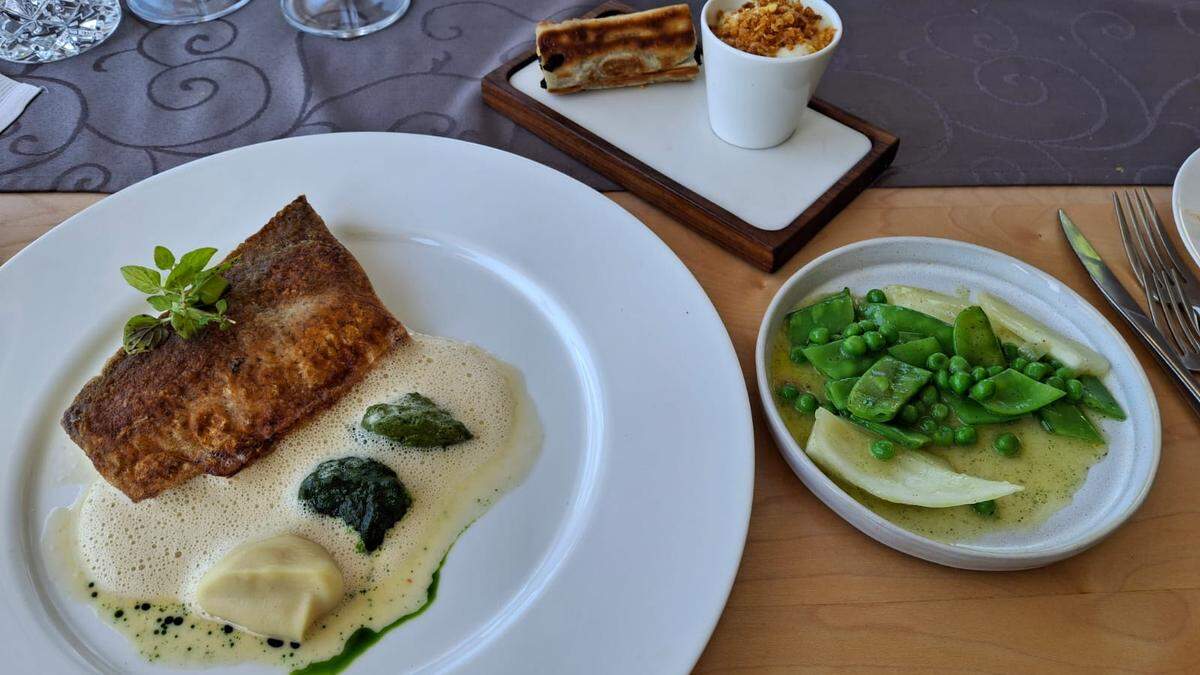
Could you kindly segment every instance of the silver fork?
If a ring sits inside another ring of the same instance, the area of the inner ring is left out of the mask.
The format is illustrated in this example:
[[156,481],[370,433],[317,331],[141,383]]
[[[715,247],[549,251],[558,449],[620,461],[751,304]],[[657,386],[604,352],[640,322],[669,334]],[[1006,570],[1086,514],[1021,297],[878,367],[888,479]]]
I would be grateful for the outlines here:
[[1200,372],[1200,305],[1191,296],[1200,295],[1200,290],[1169,243],[1147,191],[1143,188],[1142,193],[1134,195],[1126,190],[1124,204],[1114,191],[1113,200],[1124,246],[1137,280],[1145,294],[1152,321],[1172,346],[1183,363],[1191,371]]

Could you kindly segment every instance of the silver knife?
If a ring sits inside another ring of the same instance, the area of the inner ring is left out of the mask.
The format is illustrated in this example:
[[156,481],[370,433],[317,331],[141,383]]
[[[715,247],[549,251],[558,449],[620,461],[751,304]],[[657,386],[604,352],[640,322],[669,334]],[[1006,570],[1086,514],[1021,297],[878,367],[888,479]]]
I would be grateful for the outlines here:
[[1183,365],[1165,338],[1157,329],[1151,320],[1121,284],[1093,247],[1061,208],[1058,213],[1061,226],[1069,243],[1095,284],[1108,301],[1125,319],[1141,340],[1158,360],[1174,377],[1177,384],[1187,395],[1187,401],[1196,413],[1200,416],[1200,386]]

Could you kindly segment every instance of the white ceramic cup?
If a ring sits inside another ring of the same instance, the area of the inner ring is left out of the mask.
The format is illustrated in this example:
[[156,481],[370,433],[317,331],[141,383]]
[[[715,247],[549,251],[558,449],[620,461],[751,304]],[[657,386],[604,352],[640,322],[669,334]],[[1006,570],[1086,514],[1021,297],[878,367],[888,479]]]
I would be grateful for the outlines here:
[[737,146],[750,149],[769,148],[784,142],[797,130],[811,97],[843,34],[843,24],[835,10],[823,0],[803,0],[803,4],[817,12],[836,32],[831,43],[816,53],[796,56],[768,57],[751,54],[730,46],[717,37],[711,29],[719,11],[736,11],[746,0],[708,0],[702,8],[700,21],[709,119],[711,128],[720,139]]

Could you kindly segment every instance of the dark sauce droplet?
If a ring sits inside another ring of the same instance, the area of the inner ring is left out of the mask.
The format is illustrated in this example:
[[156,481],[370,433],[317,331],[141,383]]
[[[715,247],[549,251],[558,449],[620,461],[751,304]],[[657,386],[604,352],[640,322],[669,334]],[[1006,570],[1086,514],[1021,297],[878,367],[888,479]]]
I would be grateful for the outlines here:
[[273,648],[278,648],[282,647],[284,643],[282,640],[274,638],[267,638],[267,644]]
[[301,645],[301,643],[293,641],[294,642],[290,642],[290,647],[293,649],[298,649]]
[[556,53],[550,55],[542,64],[542,69],[547,72],[552,72],[561,66],[562,66],[565,61],[564,54]]
[[222,629],[225,634],[229,634],[232,633],[234,629],[231,625],[225,624]]
[[98,597],[98,592],[94,591],[90,594],[91,599],[92,598],[94,598]]
[[143,603],[137,607],[139,609],[143,611],[148,611],[151,607],[150,603],[146,602],[148,603]]
[[114,618],[118,618],[118,619],[124,616],[124,611],[120,609],[119,609],[114,612]]
[[546,79],[542,79],[539,84],[541,88],[546,89],[547,89],[547,84],[545,80]]
[[183,621],[183,617],[177,616],[173,618],[173,623],[177,626],[182,625]]
[[87,585],[88,588],[94,588],[95,586],[95,582],[89,582]]

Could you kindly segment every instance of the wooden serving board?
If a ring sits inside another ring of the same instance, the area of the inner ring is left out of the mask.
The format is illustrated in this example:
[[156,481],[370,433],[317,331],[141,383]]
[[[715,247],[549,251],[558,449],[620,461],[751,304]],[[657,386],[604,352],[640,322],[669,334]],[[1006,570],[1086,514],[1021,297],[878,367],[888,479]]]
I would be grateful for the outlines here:
[[[486,75],[481,84],[485,103],[726,248],[766,271],[775,271],[877,177],[893,161],[900,141],[894,136],[822,100],[812,99],[803,129],[777,149],[750,151],[726,146],[708,130],[705,110],[691,110],[689,131],[698,145],[708,145],[716,153],[729,153],[744,165],[761,166],[765,181],[773,181],[769,198],[795,200],[756,212],[787,213],[782,222],[772,223],[769,214],[756,223],[749,204],[737,203],[735,194],[716,194],[722,181],[698,174],[696,168],[682,169],[663,148],[637,147],[637,133],[620,139],[608,138],[561,111],[567,108],[591,112],[584,104],[601,104],[599,98],[588,100],[583,96],[607,96],[603,104],[611,104],[614,96],[642,96],[648,114],[661,114],[667,102],[685,101],[696,108],[702,108],[703,82],[660,84],[638,90],[612,90],[569,95],[540,101],[528,92],[537,56],[531,49]],[[861,139],[862,151],[851,155],[842,172],[839,164],[831,163],[825,136]],[[634,11],[620,2],[606,2],[583,16],[596,17]],[[674,164],[678,171],[656,169],[651,162],[663,167]],[[708,189],[691,189],[683,183],[708,185]],[[680,134],[675,125],[657,124],[656,129],[669,128]],[[680,138],[679,145],[689,145],[690,138]],[[715,169],[724,165],[718,157],[713,163]],[[795,167],[798,179],[786,168]],[[682,96],[680,87],[692,87]],[[800,138],[806,127],[810,134]]]

